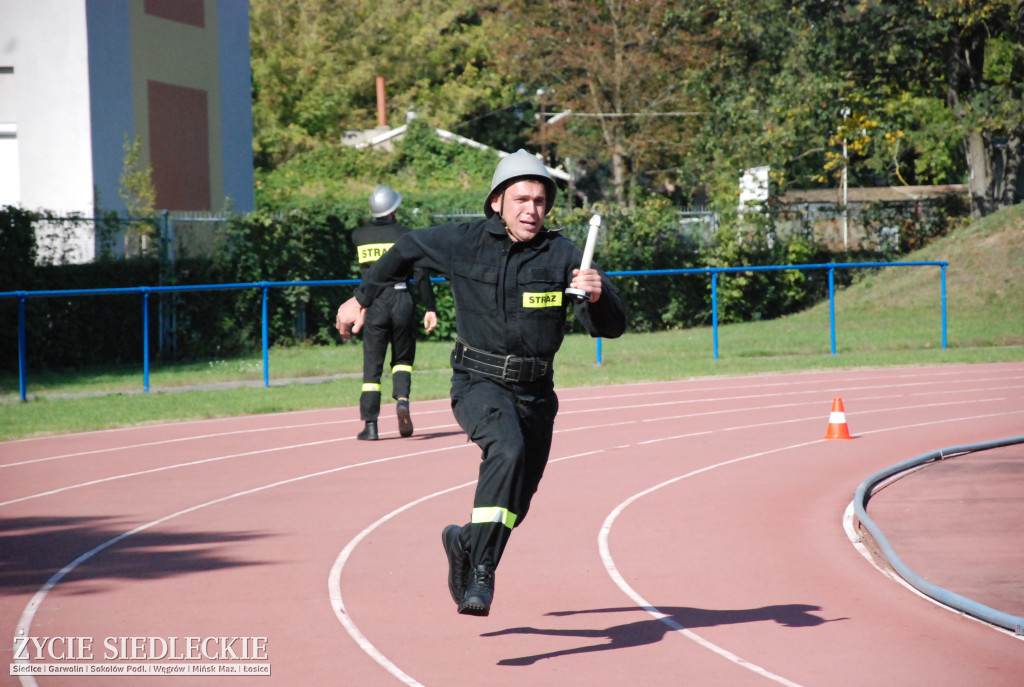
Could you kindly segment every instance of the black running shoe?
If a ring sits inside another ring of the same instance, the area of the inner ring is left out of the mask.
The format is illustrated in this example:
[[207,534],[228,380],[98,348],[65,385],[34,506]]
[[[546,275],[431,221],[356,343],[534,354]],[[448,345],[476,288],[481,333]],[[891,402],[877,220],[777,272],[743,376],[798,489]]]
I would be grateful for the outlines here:
[[463,599],[458,608],[460,614],[479,616],[488,616],[494,590],[494,571],[490,566],[478,565],[471,572],[468,586]]
[[461,603],[464,597],[470,565],[468,556],[462,546],[460,539],[461,526],[456,525],[449,525],[442,531],[442,541],[448,560],[448,584],[451,596],[456,604]]

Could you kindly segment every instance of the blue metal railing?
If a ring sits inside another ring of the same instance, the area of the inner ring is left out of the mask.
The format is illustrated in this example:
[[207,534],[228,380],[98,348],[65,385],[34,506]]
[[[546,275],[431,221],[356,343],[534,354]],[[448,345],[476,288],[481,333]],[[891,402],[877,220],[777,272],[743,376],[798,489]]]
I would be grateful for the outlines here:
[[143,348],[143,385],[145,393],[149,392],[150,361],[148,328],[149,314],[149,294],[157,293],[258,288],[262,293],[262,351],[264,387],[269,387],[269,333],[268,296],[270,288],[300,286],[333,286],[356,285],[360,280],[325,280],[278,282],[259,282],[203,285],[191,285],[68,290],[48,290],[0,293],[0,298],[18,298],[19,390],[21,400],[25,401],[27,397],[27,366],[25,306],[28,297],[54,297],[142,294]]
[[[148,394],[150,385],[149,314],[149,295],[155,293],[258,288],[262,295],[262,354],[264,387],[269,387],[269,324],[268,307],[269,289],[302,286],[342,286],[359,284],[359,279],[275,282],[258,282],[223,284],[60,290],[21,291],[0,293],[0,298],[18,298],[18,337],[19,393],[22,401],[27,400],[27,356],[25,308],[28,298],[138,294],[142,295],[143,349],[143,390]],[[711,276],[713,347],[714,360],[719,359],[717,286],[719,274],[765,271],[827,269],[829,273],[829,294],[831,354],[836,355],[836,339],[834,271],[840,269],[889,267],[915,267],[936,266],[941,268],[941,332],[942,348],[947,349],[946,261],[909,262],[827,263],[820,264],[698,268],[607,272],[610,277],[704,274]],[[597,339],[597,365],[602,363],[601,339]],[[432,278],[433,282],[445,282],[444,278]]]
[[717,282],[719,274],[790,270],[811,270],[828,269],[830,316],[831,354],[836,355],[835,308],[835,300],[834,273],[836,269],[894,267],[913,267],[936,266],[941,268],[941,328],[942,348],[947,349],[947,318],[946,273],[949,261],[910,261],[904,262],[823,263],[798,265],[786,265],[698,268],[608,272],[609,276],[635,276],[697,274],[711,274],[712,319],[714,359],[719,359],[718,332]]

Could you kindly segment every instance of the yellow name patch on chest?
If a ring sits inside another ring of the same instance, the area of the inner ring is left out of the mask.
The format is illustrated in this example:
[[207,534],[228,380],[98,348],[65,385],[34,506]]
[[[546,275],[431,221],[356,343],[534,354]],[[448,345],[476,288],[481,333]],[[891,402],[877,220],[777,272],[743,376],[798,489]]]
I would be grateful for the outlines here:
[[558,307],[562,305],[563,299],[563,293],[557,292],[534,293],[528,292],[523,293],[523,308],[529,308]]
[[375,262],[395,244],[391,243],[383,243],[381,244],[367,244],[359,246],[358,251],[358,261],[360,264],[370,262]]

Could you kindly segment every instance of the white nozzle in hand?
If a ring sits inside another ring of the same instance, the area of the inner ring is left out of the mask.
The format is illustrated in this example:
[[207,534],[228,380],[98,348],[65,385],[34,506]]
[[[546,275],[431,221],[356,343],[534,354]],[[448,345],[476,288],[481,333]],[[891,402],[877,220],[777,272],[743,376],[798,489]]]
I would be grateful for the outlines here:
[[590,268],[601,222],[601,214],[594,214],[590,220],[588,237],[585,246],[582,261],[580,267],[581,270]]
[[[595,214],[590,219],[588,235],[583,254],[582,260],[580,266],[580,270],[590,269],[597,238],[601,223],[601,214]],[[578,300],[587,301],[591,299],[591,294],[581,289],[573,288],[566,289],[566,294]]]

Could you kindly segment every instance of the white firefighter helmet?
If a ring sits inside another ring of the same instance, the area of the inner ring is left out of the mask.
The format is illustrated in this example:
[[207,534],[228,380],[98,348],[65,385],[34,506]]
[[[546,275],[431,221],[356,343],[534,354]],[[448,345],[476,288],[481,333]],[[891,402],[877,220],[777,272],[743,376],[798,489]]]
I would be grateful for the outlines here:
[[487,217],[492,217],[495,213],[491,206],[491,200],[496,192],[503,192],[506,187],[516,180],[529,179],[538,181],[544,184],[546,188],[546,212],[550,211],[553,206],[557,191],[557,186],[549,174],[544,164],[535,156],[522,149],[515,153],[507,155],[498,164],[492,177],[491,187],[484,204],[484,212]]

